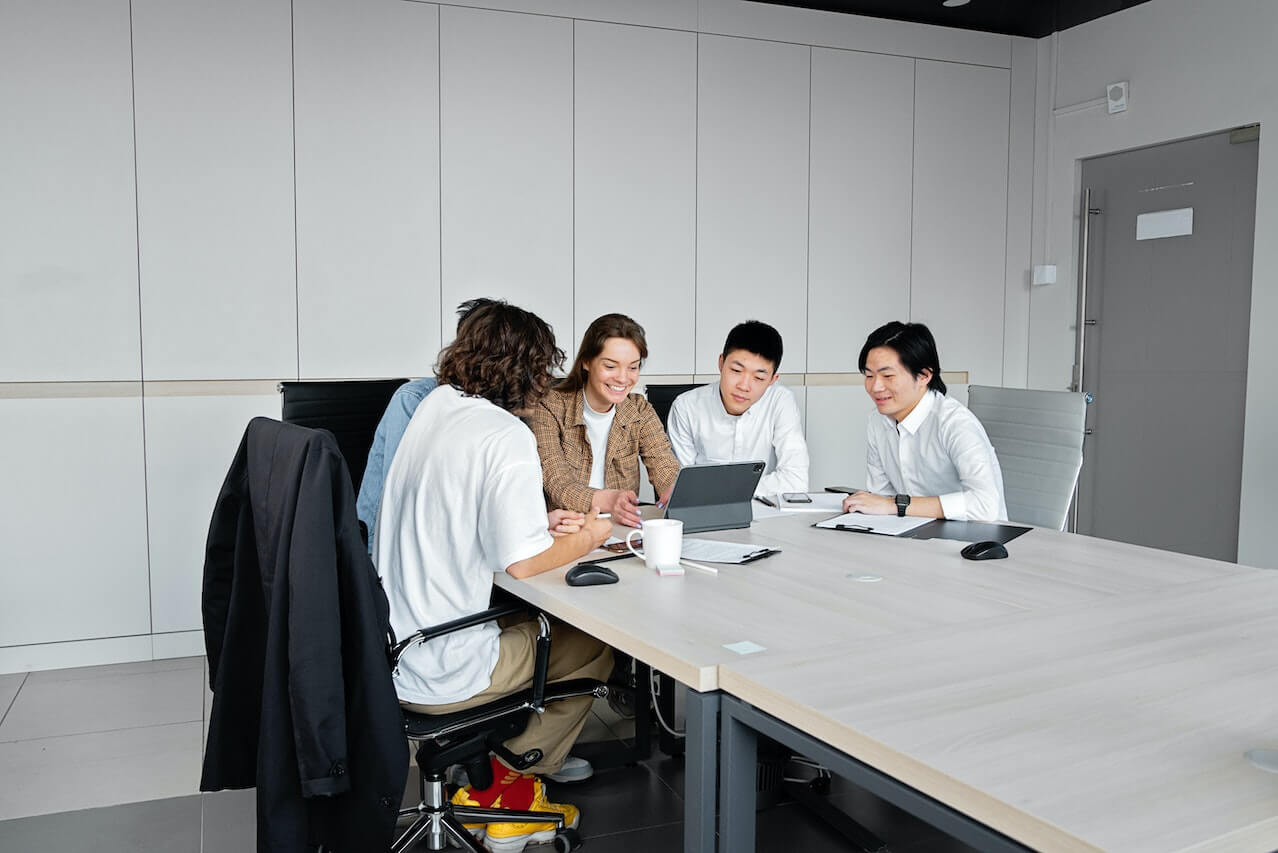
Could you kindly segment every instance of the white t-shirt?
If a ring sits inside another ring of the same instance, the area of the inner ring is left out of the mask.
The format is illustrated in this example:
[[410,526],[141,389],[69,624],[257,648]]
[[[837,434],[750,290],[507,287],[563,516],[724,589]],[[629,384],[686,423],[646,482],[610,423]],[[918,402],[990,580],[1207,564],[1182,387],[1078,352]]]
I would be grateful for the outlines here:
[[938,496],[946,519],[981,521],[1007,520],[1003,480],[997,456],[979,420],[962,403],[930,389],[910,414],[898,424],[893,418],[874,412],[870,414],[867,429],[867,490],[877,494],[907,494],[913,496]]
[[605,485],[605,467],[608,438],[616,413],[616,405],[612,406],[606,413],[597,413],[583,397],[583,416],[592,453],[592,466],[589,487],[595,489],[603,489]]
[[767,465],[755,491],[761,495],[807,491],[809,487],[809,455],[795,398],[789,388],[775,383],[740,416],[730,415],[723,406],[718,383],[712,383],[681,394],[673,403],[668,420],[668,434],[676,456],[682,465],[763,460]]
[[[494,573],[548,549],[553,541],[548,531],[539,459],[533,434],[518,418],[484,399],[463,396],[452,386],[442,385],[418,407],[407,428],[387,474],[374,541],[375,562],[388,594],[392,629],[400,640],[413,632],[481,611],[489,606]],[[403,654],[395,684],[400,699],[417,704],[442,704],[465,700],[486,688],[499,654],[499,626],[491,622],[413,646]]]

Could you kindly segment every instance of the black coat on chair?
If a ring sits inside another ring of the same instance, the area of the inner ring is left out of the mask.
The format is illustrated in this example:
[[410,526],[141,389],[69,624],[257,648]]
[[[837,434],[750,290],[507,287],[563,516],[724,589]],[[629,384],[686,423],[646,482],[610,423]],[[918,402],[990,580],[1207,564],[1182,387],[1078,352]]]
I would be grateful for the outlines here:
[[327,433],[256,417],[249,425],[216,504],[208,537],[203,585],[203,617],[213,701],[201,791],[257,786],[257,850],[287,853],[323,847],[336,853],[388,850],[409,766],[403,724],[385,653],[390,609],[359,534],[349,473],[332,437]]

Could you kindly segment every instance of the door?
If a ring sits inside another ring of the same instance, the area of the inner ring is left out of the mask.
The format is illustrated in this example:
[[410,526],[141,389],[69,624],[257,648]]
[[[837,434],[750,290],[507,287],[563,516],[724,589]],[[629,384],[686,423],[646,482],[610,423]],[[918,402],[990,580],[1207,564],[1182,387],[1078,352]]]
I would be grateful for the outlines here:
[[1080,287],[1083,343],[1081,389],[1092,393],[1078,504],[1078,532],[1228,561],[1236,560],[1241,476],[1258,146],[1255,129],[1192,139],[1084,161],[1082,189],[1091,190],[1085,287]]

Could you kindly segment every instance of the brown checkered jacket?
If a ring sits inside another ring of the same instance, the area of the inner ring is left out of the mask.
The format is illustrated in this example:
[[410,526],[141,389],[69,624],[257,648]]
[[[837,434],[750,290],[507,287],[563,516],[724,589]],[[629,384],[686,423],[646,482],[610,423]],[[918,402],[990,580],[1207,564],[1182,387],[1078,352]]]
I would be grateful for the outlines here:
[[[584,393],[552,390],[537,404],[528,420],[537,441],[548,508],[589,512],[595,491],[588,486],[593,458],[583,415]],[[608,437],[605,471],[605,488],[638,490],[640,485],[639,462],[641,457],[657,495],[662,495],[673,485],[680,467],[656,412],[642,395],[630,394],[618,406]]]

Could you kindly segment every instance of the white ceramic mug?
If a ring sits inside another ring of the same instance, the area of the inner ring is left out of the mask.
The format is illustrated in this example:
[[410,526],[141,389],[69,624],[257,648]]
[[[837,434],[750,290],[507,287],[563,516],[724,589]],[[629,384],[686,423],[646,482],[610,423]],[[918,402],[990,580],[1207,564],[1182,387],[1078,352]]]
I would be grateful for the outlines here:
[[[631,530],[626,537],[626,543],[631,553],[643,559],[647,568],[656,570],[677,568],[680,564],[683,522],[675,519],[654,519],[644,521],[640,529]],[[643,536],[642,551],[636,550],[632,543],[632,538],[639,534]]]

